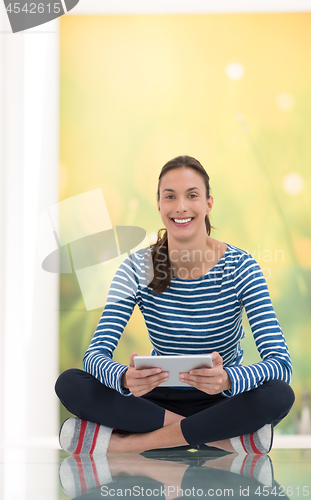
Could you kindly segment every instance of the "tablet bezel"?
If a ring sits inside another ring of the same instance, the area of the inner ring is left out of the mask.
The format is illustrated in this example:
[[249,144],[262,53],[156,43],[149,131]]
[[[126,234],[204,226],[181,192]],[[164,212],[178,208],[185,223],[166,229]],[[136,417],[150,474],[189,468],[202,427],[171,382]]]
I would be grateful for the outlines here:
[[136,369],[153,368],[159,367],[163,371],[169,371],[169,377],[168,381],[162,383],[157,387],[191,387],[190,385],[179,380],[179,374],[183,372],[188,372],[193,369],[206,367],[208,368],[212,368],[213,362],[211,355],[192,355],[172,356],[134,356],[134,365]]

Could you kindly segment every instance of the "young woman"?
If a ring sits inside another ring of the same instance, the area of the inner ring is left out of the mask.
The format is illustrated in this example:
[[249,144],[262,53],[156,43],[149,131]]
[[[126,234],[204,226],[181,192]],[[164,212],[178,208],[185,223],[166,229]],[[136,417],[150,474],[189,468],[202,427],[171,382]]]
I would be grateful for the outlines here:
[[[71,453],[118,452],[140,452],[151,449],[204,444],[225,450],[250,453],[267,453],[272,445],[273,427],[287,415],[294,401],[294,394],[289,385],[292,369],[287,346],[272,305],[266,283],[259,266],[249,253],[212,238],[209,216],[214,201],[210,194],[209,177],[200,163],[192,157],[182,156],[169,161],[162,169],[159,178],[157,197],[158,209],[166,230],[159,230],[157,243],[148,249],[135,251],[121,264],[112,282],[105,307],[90,345],[84,357],[84,371],[75,369],[65,371],[56,382],[56,393],[65,407],[77,417],[65,421],[60,432],[60,445]],[[143,314],[153,348],[152,355],[212,354],[213,368],[196,369],[180,375],[180,379],[189,385],[185,388],[157,387],[168,378],[168,373],[156,368],[140,370],[134,369],[134,352],[127,367],[112,361],[113,352],[136,304]],[[244,336],[242,317],[244,306],[262,362],[242,367],[243,353],[240,342]]]

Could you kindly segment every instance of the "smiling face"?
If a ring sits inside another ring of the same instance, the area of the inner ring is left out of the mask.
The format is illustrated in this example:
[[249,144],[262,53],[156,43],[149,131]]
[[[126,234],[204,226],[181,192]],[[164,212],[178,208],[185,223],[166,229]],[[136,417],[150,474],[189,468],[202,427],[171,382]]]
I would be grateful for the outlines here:
[[159,199],[157,203],[162,220],[168,232],[168,235],[176,239],[188,240],[198,234],[206,235],[205,215],[210,212],[213,202],[213,197],[206,199],[206,187],[202,175],[192,168],[182,167],[170,170],[164,174],[160,181],[159,192]]

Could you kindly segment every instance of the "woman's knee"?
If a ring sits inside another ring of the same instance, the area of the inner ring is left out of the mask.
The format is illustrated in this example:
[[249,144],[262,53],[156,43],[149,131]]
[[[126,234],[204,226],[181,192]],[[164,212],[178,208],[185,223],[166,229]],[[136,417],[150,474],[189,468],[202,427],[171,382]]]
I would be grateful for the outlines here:
[[295,395],[293,390],[290,385],[285,382],[281,380],[270,380],[263,385],[265,404],[266,402],[267,411],[270,415],[270,420],[275,422],[275,424],[281,421],[289,412],[295,400]]
[[277,400],[279,404],[280,404],[289,410],[292,406],[295,400],[295,395],[293,390],[289,384],[284,381],[280,380],[271,380],[267,383],[272,391],[271,396]]
[[294,402],[295,397],[292,389],[287,383],[281,380],[270,380],[253,390],[248,392],[242,393],[236,397],[240,396],[241,400],[245,406],[245,410],[250,419],[258,420],[262,420],[266,423],[271,422],[280,422],[289,412]]
[[63,402],[66,398],[66,396],[72,392],[75,387],[77,387],[77,378],[83,374],[83,371],[75,368],[73,368],[65,371],[60,374],[55,384],[55,391],[59,399]]

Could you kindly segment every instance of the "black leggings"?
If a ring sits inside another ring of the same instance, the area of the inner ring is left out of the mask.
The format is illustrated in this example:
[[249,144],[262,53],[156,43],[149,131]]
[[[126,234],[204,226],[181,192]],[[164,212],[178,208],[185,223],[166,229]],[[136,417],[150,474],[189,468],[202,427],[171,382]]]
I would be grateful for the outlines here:
[[159,387],[141,397],[125,396],[115,390],[108,388],[91,375],[79,369],[69,369],[60,375],[55,386],[55,391],[63,405],[72,413],[79,418],[133,433],[149,432],[163,427],[165,409],[186,417],[181,422],[181,430],[186,441],[193,446],[225,439],[253,432],[268,423],[275,425],[281,421],[288,413],[293,404],[295,397],[291,388],[287,383],[280,380],[272,380],[267,382],[255,389],[228,398],[221,395],[209,395],[197,390],[185,390]]

